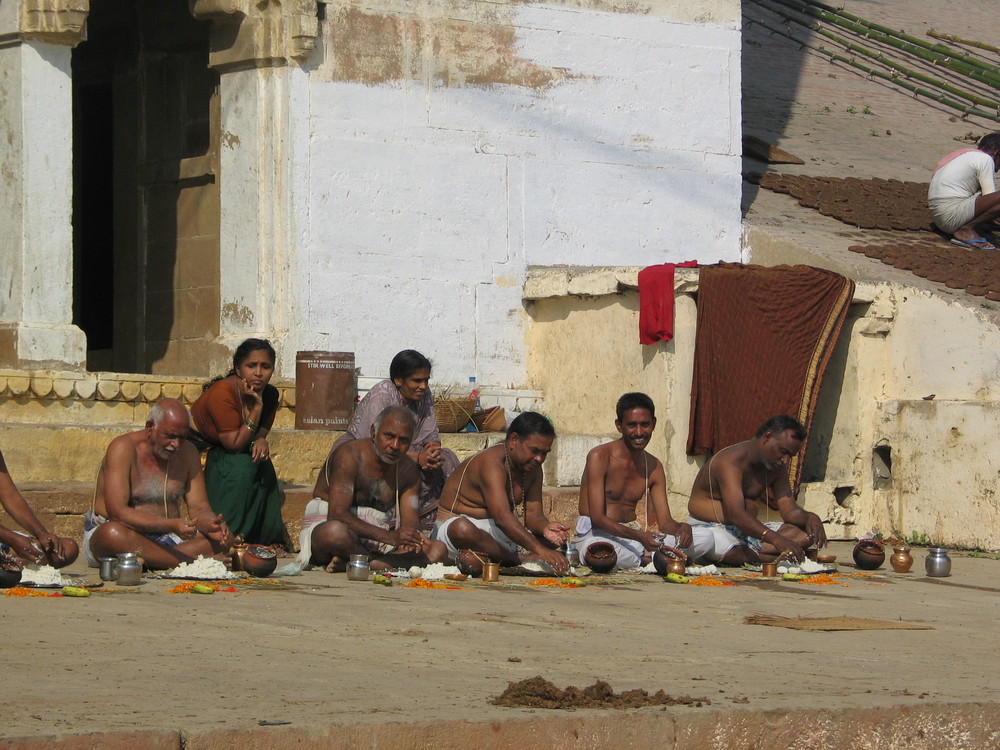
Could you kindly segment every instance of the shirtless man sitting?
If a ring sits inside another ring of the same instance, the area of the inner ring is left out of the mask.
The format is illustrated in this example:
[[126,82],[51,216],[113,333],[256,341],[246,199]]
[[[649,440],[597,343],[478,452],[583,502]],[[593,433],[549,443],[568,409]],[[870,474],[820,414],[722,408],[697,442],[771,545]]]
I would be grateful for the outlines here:
[[[663,546],[678,547],[692,560],[702,557],[715,546],[711,531],[700,527],[695,530],[687,523],[679,523],[672,518],[667,500],[665,471],[661,462],[645,450],[656,425],[654,402],[645,393],[626,393],[617,401],[615,426],[622,438],[593,448],[588,454],[581,484],[575,546],[585,561],[588,547],[596,542],[610,542],[617,554],[616,570],[641,567],[649,564],[653,552]],[[646,501],[646,525],[640,526],[636,518],[636,506],[644,497]],[[649,530],[650,507],[660,533]]]
[[[560,574],[569,570],[567,558],[555,549],[566,542],[569,530],[561,524],[549,522],[542,509],[542,464],[551,449],[556,433],[550,422],[540,414],[525,411],[510,424],[504,443],[493,446],[464,461],[449,478],[444,487],[433,538],[446,543],[449,558],[454,560],[460,550],[468,549],[492,561],[511,566],[524,562],[541,560]],[[523,506],[523,521],[517,519],[515,508]],[[518,546],[525,549],[528,553],[519,553]]]
[[[190,416],[185,406],[175,399],[164,399],[153,407],[144,428],[117,438],[110,443],[99,472],[94,505],[84,518],[84,551],[89,565],[97,568],[99,558],[137,550],[148,569],[165,569],[196,559],[199,554],[208,557],[229,552],[232,545],[229,531],[221,515],[214,514],[208,501],[198,450],[186,440],[190,429]],[[180,501],[185,500],[188,516],[181,516]]]
[[[804,559],[804,547],[824,547],[827,541],[822,522],[816,514],[806,511],[796,504],[790,484],[788,466],[793,456],[797,454],[806,435],[804,427],[791,416],[782,415],[771,418],[758,429],[755,438],[721,449],[708,460],[696,476],[688,506],[690,516],[687,520],[696,530],[700,526],[711,530],[716,541],[708,559],[732,565],[775,561],[783,552],[795,563]],[[761,522],[758,517],[760,505],[764,505],[766,519],[769,492],[782,521]]]
[[421,476],[420,467],[406,454],[412,441],[416,423],[412,411],[402,406],[390,406],[380,412],[372,425],[370,439],[353,440],[338,447],[327,460],[321,470],[313,495],[328,500],[327,520],[314,524],[308,535],[310,548],[302,550],[312,565],[323,566],[330,572],[343,570],[349,557],[354,554],[373,555],[371,566],[373,570],[384,570],[445,561],[446,557],[445,545],[430,540],[420,532],[419,495]]
[[77,559],[79,552],[78,544],[70,538],[57,536],[49,531],[39,520],[18,490],[9,474],[2,452],[0,452],[0,505],[27,534],[0,526],[0,564],[21,568],[24,563],[32,563],[60,568],[70,564]]

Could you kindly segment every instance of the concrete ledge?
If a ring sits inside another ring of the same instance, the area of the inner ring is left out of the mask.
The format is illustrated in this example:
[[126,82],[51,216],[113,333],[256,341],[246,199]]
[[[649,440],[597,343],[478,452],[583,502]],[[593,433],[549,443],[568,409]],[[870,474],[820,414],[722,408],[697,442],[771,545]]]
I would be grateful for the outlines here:
[[505,750],[512,747],[543,747],[582,750],[649,746],[671,750],[749,750],[764,747],[807,747],[828,750],[936,750],[945,747],[955,750],[996,747],[1000,739],[1000,705],[988,703],[942,704],[837,710],[703,711],[696,709],[554,712],[528,718],[513,715],[509,721],[454,721],[314,726],[282,726],[247,729],[215,729],[193,732],[158,730],[11,738],[0,741],[0,748],[7,750],[76,750],[82,748],[99,750],[137,747],[194,750],[263,750],[275,747],[320,750],[350,750],[387,747],[404,750],[432,747],[442,750]]

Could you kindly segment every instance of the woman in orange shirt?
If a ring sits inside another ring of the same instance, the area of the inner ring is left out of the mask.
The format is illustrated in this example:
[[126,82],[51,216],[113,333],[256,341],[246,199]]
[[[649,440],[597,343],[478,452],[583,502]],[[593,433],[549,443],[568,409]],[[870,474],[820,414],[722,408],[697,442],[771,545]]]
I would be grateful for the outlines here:
[[209,501],[214,511],[222,514],[232,533],[243,537],[244,542],[269,545],[286,542],[286,533],[281,514],[281,497],[267,439],[278,404],[278,391],[269,383],[275,368],[275,351],[266,339],[246,339],[234,353],[232,371],[210,382],[191,410],[198,433],[209,446],[205,467],[205,477]]

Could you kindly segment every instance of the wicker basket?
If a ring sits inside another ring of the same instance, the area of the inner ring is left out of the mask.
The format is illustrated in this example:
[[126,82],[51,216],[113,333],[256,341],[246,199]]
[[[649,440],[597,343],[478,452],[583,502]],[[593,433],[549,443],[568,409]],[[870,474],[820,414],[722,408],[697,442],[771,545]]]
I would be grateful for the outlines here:
[[470,422],[475,405],[476,399],[443,399],[435,400],[434,406],[440,432],[452,433],[461,431]]

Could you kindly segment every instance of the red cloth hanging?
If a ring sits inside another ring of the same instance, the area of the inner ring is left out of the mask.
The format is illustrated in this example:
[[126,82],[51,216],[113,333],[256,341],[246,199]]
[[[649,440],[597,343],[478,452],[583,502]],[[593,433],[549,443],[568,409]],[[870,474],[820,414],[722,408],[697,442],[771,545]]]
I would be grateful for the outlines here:
[[697,261],[688,261],[680,263],[669,263],[645,268],[638,273],[638,281],[640,301],[639,334],[641,344],[651,344],[661,340],[669,341],[673,338],[674,316],[674,269],[678,267],[691,268],[699,266]]

